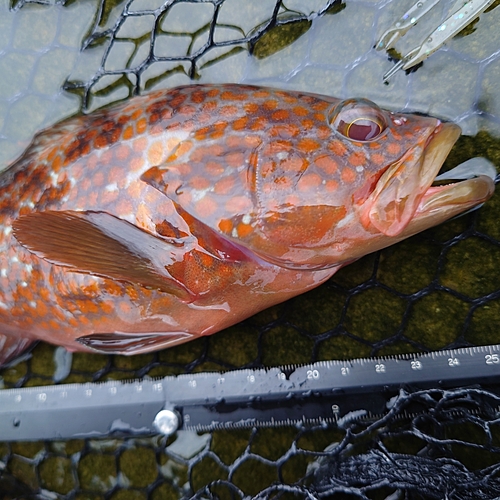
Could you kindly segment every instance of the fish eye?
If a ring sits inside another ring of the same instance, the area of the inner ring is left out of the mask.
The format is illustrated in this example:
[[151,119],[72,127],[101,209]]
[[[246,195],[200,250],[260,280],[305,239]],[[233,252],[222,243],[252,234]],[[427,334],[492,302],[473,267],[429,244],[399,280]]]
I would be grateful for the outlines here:
[[341,102],[334,106],[330,112],[328,118],[331,127],[345,137],[355,141],[372,141],[381,135],[387,127],[387,119],[384,112],[374,103],[365,99],[348,99]]

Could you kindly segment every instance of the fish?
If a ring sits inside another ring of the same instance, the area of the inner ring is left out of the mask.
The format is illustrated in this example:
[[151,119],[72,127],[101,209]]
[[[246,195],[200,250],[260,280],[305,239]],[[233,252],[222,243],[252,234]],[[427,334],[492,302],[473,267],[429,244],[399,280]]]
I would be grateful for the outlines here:
[[462,131],[457,125],[431,117],[387,111],[365,98],[339,99],[324,95],[239,84],[197,84],[139,95],[112,107],[66,120],[38,134],[23,155],[0,175],[0,364],[6,365],[37,341],[49,342],[72,351],[129,355],[162,349],[217,332],[271,306],[321,285],[342,267],[367,254],[393,244],[485,202],[494,193],[494,167],[484,164],[462,167],[455,180],[452,170],[433,185],[444,161]]

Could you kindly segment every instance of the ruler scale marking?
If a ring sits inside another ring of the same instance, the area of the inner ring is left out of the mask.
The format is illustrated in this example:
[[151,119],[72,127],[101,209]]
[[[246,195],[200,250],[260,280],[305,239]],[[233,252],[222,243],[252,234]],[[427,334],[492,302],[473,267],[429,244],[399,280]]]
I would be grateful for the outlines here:
[[130,435],[158,433],[153,424],[156,415],[164,408],[169,408],[181,417],[178,428],[200,430],[235,428],[257,425],[270,426],[305,423],[330,423],[364,409],[366,414],[380,415],[388,411],[389,400],[396,395],[403,384],[420,388],[451,387],[480,382],[500,382],[500,345],[463,348],[419,354],[348,360],[320,361],[310,365],[275,368],[237,370],[221,373],[184,374],[156,380],[120,381],[0,390],[0,441],[17,440],[58,439],[105,436],[111,433]]

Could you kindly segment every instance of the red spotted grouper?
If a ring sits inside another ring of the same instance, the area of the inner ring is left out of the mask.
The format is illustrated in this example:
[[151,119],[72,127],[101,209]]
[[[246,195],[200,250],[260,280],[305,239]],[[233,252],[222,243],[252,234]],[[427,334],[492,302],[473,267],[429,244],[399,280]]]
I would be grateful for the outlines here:
[[495,188],[491,173],[474,172],[450,177],[449,184],[431,185],[461,129],[433,118],[389,112],[364,99],[341,100],[320,95],[230,84],[186,86],[137,97],[115,107],[69,120],[39,134],[24,155],[0,176],[0,364],[11,360],[35,340],[44,340],[77,351],[130,354],[152,351],[214,333],[272,305],[318,286],[344,265],[441,222],[488,199]]

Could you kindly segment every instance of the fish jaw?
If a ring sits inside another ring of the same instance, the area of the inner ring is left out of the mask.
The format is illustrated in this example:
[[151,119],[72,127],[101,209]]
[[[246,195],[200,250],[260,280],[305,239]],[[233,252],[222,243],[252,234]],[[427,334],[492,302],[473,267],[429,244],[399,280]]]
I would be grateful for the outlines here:
[[412,235],[441,223],[464,212],[472,209],[488,200],[494,192],[495,184],[493,179],[485,174],[480,176],[447,185],[436,187],[430,187],[423,196],[414,217],[400,235],[404,238]]
[[399,160],[388,166],[378,181],[373,191],[362,205],[360,220],[365,227],[373,226],[376,230],[388,237],[395,237],[402,233],[413,219],[420,205],[451,149],[461,133],[461,129],[456,125],[449,123],[444,124],[437,120],[430,133],[405,152]]
[[[461,133],[460,127],[451,123],[441,123],[437,121],[436,128],[428,138],[422,155],[419,161],[403,161],[411,156],[415,156],[415,148],[406,153],[402,159],[390,166],[381,178],[374,190],[364,204],[360,219],[364,226],[373,226],[387,237],[394,238],[389,244],[401,240],[445,221],[487,201],[493,194],[495,185],[493,178],[485,174],[439,186],[432,185],[447,156]],[[405,180],[408,186],[398,186],[402,193],[413,193],[413,203],[412,210],[406,210],[409,206],[394,198],[394,182],[402,185]],[[401,165],[408,169],[413,169],[415,174],[401,176]],[[398,212],[395,208],[403,204],[403,209]]]

